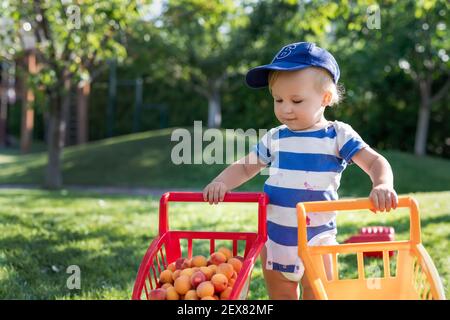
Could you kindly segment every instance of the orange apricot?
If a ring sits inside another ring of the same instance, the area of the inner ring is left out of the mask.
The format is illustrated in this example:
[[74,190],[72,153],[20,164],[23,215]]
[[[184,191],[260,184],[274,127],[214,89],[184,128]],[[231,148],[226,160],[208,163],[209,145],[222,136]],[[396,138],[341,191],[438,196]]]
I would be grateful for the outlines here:
[[192,262],[191,263],[192,267],[200,267],[207,266],[207,261],[206,257],[205,257],[201,255],[197,255],[192,258]]
[[242,263],[239,259],[235,258],[230,258],[227,262],[227,263],[231,264],[236,272],[239,273],[239,271],[240,271],[242,267]]
[[233,254],[232,256],[232,251],[225,247],[221,247],[216,251],[223,253],[226,257],[227,260],[231,258],[232,258]]
[[190,290],[185,294],[184,300],[199,300],[199,298],[197,294],[196,290],[192,290],[194,289]]
[[172,287],[174,286],[170,283],[164,283],[161,287],[161,288],[166,289],[170,288],[168,287]]
[[229,279],[231,279],[233,275],[234,271],[235,272],[233,267],[231,264],[225,263],[221,263],[217,268],[217,273],[223,274]]
[[181,270],[180,275],[186,275],[190,277],[193,275],[194,271],[192,268],[188,268]]
[[221,300],[225,300],[229,299],[230,294],[232,290],[232,289],[233,288],[230,287],[226,288],[222,293],[221,291],[220,298]]
[[181,270],[177,270],[179,269],[175,270],[172,274],[172,280],[174,281],[180,276]]
[[177,293],[181,295],[185,295],[191,288],[191,286],[190,277],[186,275],[181,275],[175,280],[174,285],[175,290],[176,288]]
[[214,275],[217,271],[217,265],[213,264],[209,265],[208,267],[212,272]]
[[214,294],[214,287],[211,281],[207,281],[200,283],[196,290],[198,297],[201,298],[208,296],[213,296]]
[[214,252],[210,257],[210,261],[212,264],[219,265],[222,263],[226,262],[227,260],[226,255],[221,252]]
[[174,287],[168,287],[166,291],[166,299],[169,300],[179,300],[179,296],[180,297],[178,293]]
[[163,283],[172,283],[173,281],[172,275],[172,271],[168,270],[163,270],[165,271],[162,271],[159,277],[160,282]]
[[211,283],[213,284],[215,292],[217,292],[219,293],[223,291],[227,288],[228,284],[228,278],[223,274],[217,273],[219,274],[215,274],[211,279]]
[[205,275],[206,279],[206,280],[210,280],[213,275],[214,275],[214,271],[211,268],[207,267],[200,267],[200,271]]

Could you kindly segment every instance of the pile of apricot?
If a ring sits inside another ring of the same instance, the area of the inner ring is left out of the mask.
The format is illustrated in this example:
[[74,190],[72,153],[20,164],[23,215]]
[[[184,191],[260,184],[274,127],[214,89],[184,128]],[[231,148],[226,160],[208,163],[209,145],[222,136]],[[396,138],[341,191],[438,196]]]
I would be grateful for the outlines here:
[[149,296],[149,300],[224,300],[228,299],[238,274],[242,267],[244,259],[240,256],[233,256],[231,250],[225,247],[221,247],[215,252],[210,255],[209,259],[201,255],[194,256],[192,259],[180,258],[168,265],[166,269],[159,274],[159,279],[158,288],[151,290]]

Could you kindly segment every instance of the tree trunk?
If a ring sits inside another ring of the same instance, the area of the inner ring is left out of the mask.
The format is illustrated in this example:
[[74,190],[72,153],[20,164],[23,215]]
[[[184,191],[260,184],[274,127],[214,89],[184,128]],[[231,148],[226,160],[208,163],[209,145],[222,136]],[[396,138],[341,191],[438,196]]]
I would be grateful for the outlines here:
[[29,88],[28,83],[28,74],[32,74],[36,73],[37,69],[36,60],[36,53],[32,50],[27,51],[24,61],[26,73],[22,77],[23,84],[22,99],[22,108],[21,131],[21,152],[24,154],[28,153],[31,147],[34,124],[34,111],[33,107],[35,98],[33,90]]
[[6,138],[7,132],[6,127],[7,129],[7,116],[8,108],[7,97],[5,93],[4,92],[3,88],[0,88],[0,146],[6,146],[7,139]]
[[64,92],[62,96],[62,108],[63,116],[61,124],[61,127],[63,139],[63,143],[62,147],[69,145],[68,137],[69,135],[69,126],[70,116],[71,100],[72,92],[71,83],[69,79],[64,80]]
[[66,127],[65,115],[67,114],[70,103],[70,79],[66,78],[64,81],[64,85],[63,89],[55,89],[57,90],[51,100],[49,116],[48,143],[48,160],[45,179],[45,187],[53,190],[62,188],[63,182],[61,168],[61,156],[65,141]]
[[415,155],[422,156],[426,155],[426,149],[428,132],[429,122],[431,107],[431,100],[430,93],[431,86],[430,81],[425,80],[421,80],[419,85],[420,85],[421,100],[416,129],[415,142],[414,151]]
[[426,150],[428,131],[430,112],[431,107],[429,103],[424,103],[422,102],[420,106],[416,132],[415,145],[415,155],[422,156],[426,155]]
[[218,89],[214,89],[208,97],[208,127],[211,128],[220,128],[221,124],[221,105],[220,92]]
[[77,144],[85,144],[88,140],[88,106],[90,91],[90,82],[86,81],[81,83],[77,87]]
[[62,186],[62,178],[60,165],[61,152],[64,140],[62,136],[61,124],[63,117],[62,113],[61,96],[58,92],[52,99],[49,115],[48,140],[48,159],[45,180],[45,187],[49,189],[60,189]]
[[7,132],[6,131],[7,123],[8,101],[8,94],[7,94],[9,78],[7,70],[6,62],[5,64],[3,61],[1,70],[2,74],[0,75],[1,79],[0,88],[0,146],[6,146],[6,136]]
[[20,138],[21,146],[21,153],[24,154],[28,153],[30,150],[32,142],[33,131],[34,125],[34,111],[33,107],[34,101],[34,92],[25,85],[24,90],[24,94],[22,100],[21,128],[21,140]]

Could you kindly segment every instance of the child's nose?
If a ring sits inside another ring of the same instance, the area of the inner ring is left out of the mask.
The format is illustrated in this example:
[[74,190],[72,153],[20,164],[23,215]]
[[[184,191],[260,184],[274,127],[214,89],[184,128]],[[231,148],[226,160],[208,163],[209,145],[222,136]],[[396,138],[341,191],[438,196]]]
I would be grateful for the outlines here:
[[292,113],[292,108],[289,103],[284,103],[282,109],[283,113],[288,114]]

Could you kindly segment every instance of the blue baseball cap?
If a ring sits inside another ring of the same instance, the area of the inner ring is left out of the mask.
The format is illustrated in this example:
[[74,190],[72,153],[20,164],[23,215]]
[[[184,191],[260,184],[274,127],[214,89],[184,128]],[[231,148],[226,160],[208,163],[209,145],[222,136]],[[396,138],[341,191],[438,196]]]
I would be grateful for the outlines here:
[[335,59],[328,51],[317,46],[313,43],[307,42],[298,42],[284,46],[276,55],[270,64],[259,66],[249,70],[246,76],[246,82],[249,87],[256,88],[261,88],[268,85],[268,75],[270,70],[291,71],[298,70],[313,66],[326,69],[332,77],[335,84],[338,82],[340,74],[339,67]]

